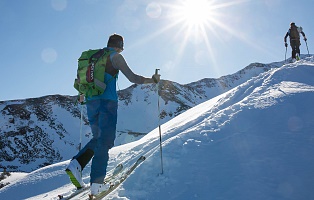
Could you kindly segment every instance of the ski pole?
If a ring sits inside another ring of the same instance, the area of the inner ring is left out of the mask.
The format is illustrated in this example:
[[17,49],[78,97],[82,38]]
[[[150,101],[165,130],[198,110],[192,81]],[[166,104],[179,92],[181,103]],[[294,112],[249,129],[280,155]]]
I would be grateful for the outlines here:
[[308,47],[307,42],[307,40],[305,40],[306,45],[308,53],[308,56],[310,56]]
[[82,133],[83,119],[83,106],[81,103],[81,110],[80,125],[80,139],[79,148],[79,152],[81,150],[82,142]]
[[[158,115],[159,113],[158,118],[159,134],[160,149],[161,165],[161,174],[163,174],[163,163],[162,148],[162,143],[161,132],[160,117],[160,102],[159,87],[159,83],[156,84],[157,89],[158,103]],[[158,71],[161,69],[156,69],[155,71],[155,75],[158,75]]]
[[287,51],[287,47],[286,45],[285,57],[285,64],[286,62],[286,57]]

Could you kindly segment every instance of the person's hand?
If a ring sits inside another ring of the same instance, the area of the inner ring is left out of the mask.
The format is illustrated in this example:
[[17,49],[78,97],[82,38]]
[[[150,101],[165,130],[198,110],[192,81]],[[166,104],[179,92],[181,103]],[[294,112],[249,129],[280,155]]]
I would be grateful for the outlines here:
[[285,47],[288,47],[288,45],[289,44],[285,43]]
[[86,95],[82,94],[78,96],[80,97],[78,99],[79,103],[85,102],[84,101],[85,96]]
[[154,74],[152,77],[153,81],[156,83],[158,83],[160,80],[160,74]]
[[307,39],[308,38],[304,37],[304,41],[307,41]]

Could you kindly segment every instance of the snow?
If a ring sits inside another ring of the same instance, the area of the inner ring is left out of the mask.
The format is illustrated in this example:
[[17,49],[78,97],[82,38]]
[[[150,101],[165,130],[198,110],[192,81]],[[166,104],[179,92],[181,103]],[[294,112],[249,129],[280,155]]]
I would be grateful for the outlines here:
[[[296,200],[305,200],[314,199],[313,187],[314,183],[314,134],[313,102],[314,96],[314,61],[313,56],[260,74],[235,88],[192,108],[162,125],[163,168],[165,173],[161,174],[161,165],[158,127],[137,141],[116,147],[110,150],[110,158],[108,170],[112,169],[121,162],[128,166],[135,162],[139,156],[145,155],[147,159],[131,174],[127,180],[109,195],[107,199],[123,200],[160,199],[177,199],[184,200],[197,199],[234,200]],[[69,160],[36,170],[10,182],[8,186],[0,189],[0,199],[56,199],[56,195],[66,193],[74,189],[64,171]],[[89,183],[90,165],[87,165],[83,175],[84,182]]]

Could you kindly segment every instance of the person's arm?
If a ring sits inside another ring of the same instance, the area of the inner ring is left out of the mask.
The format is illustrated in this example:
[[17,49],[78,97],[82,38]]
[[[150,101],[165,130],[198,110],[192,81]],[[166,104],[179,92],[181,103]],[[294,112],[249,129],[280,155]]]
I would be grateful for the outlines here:
[[285,47],[287,48],[288,46],[287,42],[287,38],[290,34],[290,29],[289,29],[284,38]]
[[302,30],[301,33],[305,41],[307,41],[307,39],[304,32]]
[[287,38],[289,35],[289,31],[288,31],[285,36],[284,38],[284,42],[287,43]]
[[125,60],[121,54],[118,53],[114,55],[112,59],[112,63],[114,67],[122,72],[127,78],[130,82],[138,84],[142,84],[155,83],[153,79],[154,78],[149,78],[141,76],[136,74],[130,69]]

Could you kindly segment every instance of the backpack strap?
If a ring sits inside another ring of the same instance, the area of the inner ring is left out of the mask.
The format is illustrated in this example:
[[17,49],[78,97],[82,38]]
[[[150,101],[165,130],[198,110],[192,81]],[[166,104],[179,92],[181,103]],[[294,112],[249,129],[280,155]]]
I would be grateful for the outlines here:
[[112,60],[112,55],[116,53],[117,52],[114,52],[109,54],[107,59],[106,68],[105,72],[111,75],[113,77],[111,78],[107,81],[105,83],[107,84],[118,77],[119,70],[118,70],[113,67]]
[[89,59],[89,63],[93,63],[92,62],[96,63],[104,54],[104,49],[100,49],[99,51],[92,55]]

